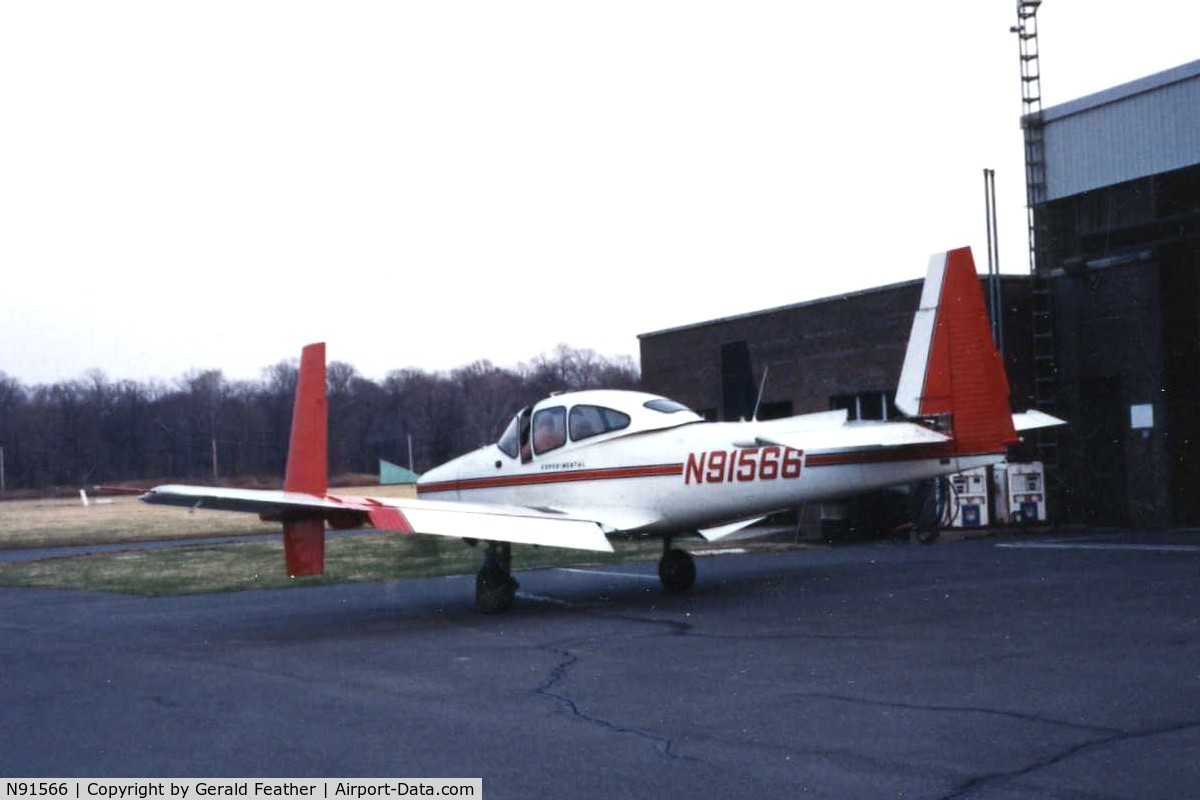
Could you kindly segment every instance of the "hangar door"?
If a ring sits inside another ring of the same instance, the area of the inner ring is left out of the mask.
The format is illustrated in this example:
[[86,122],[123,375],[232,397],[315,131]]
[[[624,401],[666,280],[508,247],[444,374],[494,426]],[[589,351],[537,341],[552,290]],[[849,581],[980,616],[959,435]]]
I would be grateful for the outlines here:
[[1081,468],[1077,475],[1078,483],[1073,492],[1078,515],[1085,523],[1099,525],[1124,525],[1128,523],[1128,509],[1123,436],[1126,422],[1122,402],[1121,383],[1118,376],[1081,380],[1080,421],[1074,423],[1077,454]]

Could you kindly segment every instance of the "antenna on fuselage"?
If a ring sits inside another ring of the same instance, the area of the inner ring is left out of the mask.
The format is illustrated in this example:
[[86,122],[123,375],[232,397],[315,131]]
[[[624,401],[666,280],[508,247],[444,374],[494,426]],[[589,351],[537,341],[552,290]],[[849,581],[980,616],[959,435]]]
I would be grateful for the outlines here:
[[764,372],[762,377],[751,420],[756,422],[759,409],[765,388],[765,386],[769,372],[769,367],[764,365]]

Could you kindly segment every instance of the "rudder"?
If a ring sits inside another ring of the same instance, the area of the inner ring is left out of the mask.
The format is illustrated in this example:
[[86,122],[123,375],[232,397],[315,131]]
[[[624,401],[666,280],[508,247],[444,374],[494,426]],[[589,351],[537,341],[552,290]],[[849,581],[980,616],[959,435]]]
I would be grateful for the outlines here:
[[949,416],[957,455],[1003,452],[1008,445],[1018,442],[1009,402],[1009,388],[1003,361],[992,340],[987,312],[970,248],[965,247],[932,256],[911,333],[896,398],[897,408],[911,416]]

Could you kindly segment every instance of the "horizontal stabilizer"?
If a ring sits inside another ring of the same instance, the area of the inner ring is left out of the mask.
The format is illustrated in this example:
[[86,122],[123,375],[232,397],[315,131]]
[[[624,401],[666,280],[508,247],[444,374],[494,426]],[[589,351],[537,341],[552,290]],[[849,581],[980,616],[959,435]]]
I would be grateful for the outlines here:
[[1014,427],[1018,432],[1057,426],[1067,424],[1066,421],[1037,410],[1031,410],[1012,414]]
[[905,422],[856,422],[846,423],[839,427],[803,432],[760,435],[755,438],[758,445],[774,445],[806,451],[825,450],[839,450],[939,444],[949,441],[949,437],[918,424]]

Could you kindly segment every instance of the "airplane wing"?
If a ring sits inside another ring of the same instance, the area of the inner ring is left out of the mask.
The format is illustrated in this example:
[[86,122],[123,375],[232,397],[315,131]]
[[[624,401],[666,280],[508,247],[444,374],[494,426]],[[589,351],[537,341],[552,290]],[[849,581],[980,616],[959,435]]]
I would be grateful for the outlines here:
[[162,485],[150,490],[139,498],[145,503],[257,513],[267,521],[301,517],[352,521],[382,530],[568,548],[602,552],[613,552],[600,521],[554,511],[515,506],[445,502],[417,499],[327,495],[323,496],[299,492],[176,485]]

